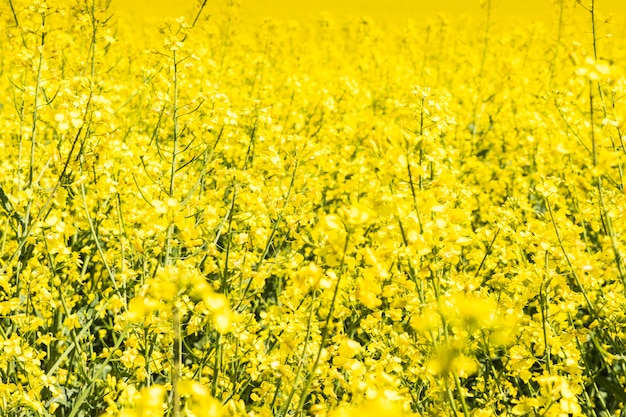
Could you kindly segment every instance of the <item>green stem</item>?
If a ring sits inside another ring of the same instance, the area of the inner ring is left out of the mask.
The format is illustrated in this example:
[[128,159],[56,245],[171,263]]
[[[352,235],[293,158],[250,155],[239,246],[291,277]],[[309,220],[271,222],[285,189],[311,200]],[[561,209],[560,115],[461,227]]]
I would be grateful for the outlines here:
[[36,80],[34,100],[33,119],[31,133],[31,146],[30,161],[28,181],[28,188],[32,187],[33,180],[35,160],[36,136],[37,131],[38,113],[39,102],[38,102],[43,62],[45,39],[46,34],[45,23],[46,17],[45,12],[41,12],[41,25],[42,29],[41,38],[41,42],[39,48],[38,67]]
[[350,232],[348,232],[346,236],[341,263],[339,267],[339,275],[335,287],[328,314],[326,318],[318,351],[314,363],[303,388],[298,406],[295,415],[300,415],[305,403],[307,395],[309,391],[317,369],[318,368],[320,359],[328,336],[330,324],[336,303],[343,274],[343,270],[345,263],[346,254],[350,238]]

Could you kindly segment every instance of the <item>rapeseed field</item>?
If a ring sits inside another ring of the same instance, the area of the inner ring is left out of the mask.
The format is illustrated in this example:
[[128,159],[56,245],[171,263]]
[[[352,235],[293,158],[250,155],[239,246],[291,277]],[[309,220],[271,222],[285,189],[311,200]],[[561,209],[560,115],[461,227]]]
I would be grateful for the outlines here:
[[255,19],[238,1],[186,4],[181,17],[155,17],[145,26],[136,14],[106,0],[5,0],[0,11],[0,416],[80,417],[355,416],[618,416],[626,414],[626,201],[624,171],[626,160],[626,40],[618,3],[598,0],[542,2],[541,19],[505,19],[506,1],[483,0],[471,15],[451,12],[394,16],[373,10],[361,16],[356,2],[345,11]]

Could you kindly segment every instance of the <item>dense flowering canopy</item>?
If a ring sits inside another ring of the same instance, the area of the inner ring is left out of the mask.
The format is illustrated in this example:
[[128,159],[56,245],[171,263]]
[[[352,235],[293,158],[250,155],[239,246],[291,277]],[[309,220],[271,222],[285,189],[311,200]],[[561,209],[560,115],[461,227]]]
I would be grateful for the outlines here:
[[238,19],[236,2],[209,18],[200,1],[195,19],[169,19],[154,31],[140,31],[114,16],[105,0],[10,0],[0,15],[0,414],[10,416],[387,416],[616,415],[626,405],[626,304],[624,148],[625,38],[610,36],[611,24],[593,4],[554,4],[555,24],[503,27],[490,19],[491,2],[484,2],[484,16],[471,21],[446,19],[387,26],[370,19],[337,20],[327,15],[315,21],[265,21],[255,26]]

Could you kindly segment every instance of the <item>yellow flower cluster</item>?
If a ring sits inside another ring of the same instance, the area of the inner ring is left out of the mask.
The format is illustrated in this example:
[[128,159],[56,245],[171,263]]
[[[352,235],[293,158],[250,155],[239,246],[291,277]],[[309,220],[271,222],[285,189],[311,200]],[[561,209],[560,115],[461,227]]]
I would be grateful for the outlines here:
[[403,21],[391,27],[369,19],[268,20],[249,24],[239,18],[236,0],[210,18],[201,0],[193,19],[167,19],[158,30],[138,30],[111,11],[107,0],[7,0],[0,9],[0,295],[0,416],[231,416],[584,416],[607,417],[624,413],[626,402],[626,209],[624,166],[626,162],[626,40],[609,32],[616,28],[598,2],[556,2],[545,10],[555,16],[553,25],[505,26],[492,19],[492,1],[483,2],[483,15],[470,20]]

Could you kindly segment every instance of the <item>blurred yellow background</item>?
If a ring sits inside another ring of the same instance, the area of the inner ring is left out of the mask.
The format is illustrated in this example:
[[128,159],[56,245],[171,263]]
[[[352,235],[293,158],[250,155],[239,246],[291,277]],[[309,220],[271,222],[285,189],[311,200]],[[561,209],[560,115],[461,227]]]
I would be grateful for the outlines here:
[[[367,16],[382,20],[393,20],[411,18],[416,20],[435,16],[442,13],[450,17],[485,14],[480,6],[481,0],[327,0],[305,1],[283,0],[238,0],[240,4],[240,15],[244,18],[299,18],[318,17],[323,11],[339,17],[346,16]],[[540,20],[554,20],[560,0],[492,0],[493,8],[493,18],[499,21]],[[122,13],[141,17],[160,18],[182,16],[190,16],[195,7],[197,0],[113,0],[113,7]],[[626,0],[596,0],[596,7],[603,16],[611,15],[620,19],[626,15]],[[208,0],[207,7],[208,14],[223,9],[227,0]],[[577,0],[563,0],[568,7],[573,7]],[[584,0],[583,4],[588,4],[592,0]]]

